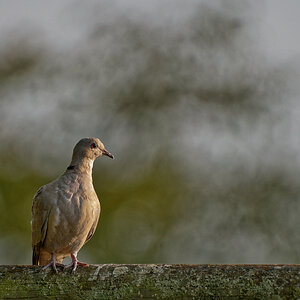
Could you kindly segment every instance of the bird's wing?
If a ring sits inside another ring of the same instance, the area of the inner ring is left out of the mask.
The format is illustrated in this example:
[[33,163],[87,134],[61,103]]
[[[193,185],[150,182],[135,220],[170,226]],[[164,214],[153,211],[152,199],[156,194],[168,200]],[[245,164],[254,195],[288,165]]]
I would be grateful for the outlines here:
[[48,220],[51,209],[48,208],[46,204],[43,200],[43,193],[45,189],[45,186],[42,186],[37,192],[33,198],[32,213],[32,247],[33,251],[32,256],[32,265],[38,265],[40,258],[40,251],[47,234]]

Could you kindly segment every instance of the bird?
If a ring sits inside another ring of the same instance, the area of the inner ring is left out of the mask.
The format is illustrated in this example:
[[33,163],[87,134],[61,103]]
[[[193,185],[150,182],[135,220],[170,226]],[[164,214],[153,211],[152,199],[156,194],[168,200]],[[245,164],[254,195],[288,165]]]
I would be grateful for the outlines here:
[[[92,173],[93,164],[96,158],[104,155],[113,159],[114,157],[105,147],[99,139],[94,137],[82,138],[74,147],[71,162],[63,174],[53,181],[39,188],[33,199],[32,206],[32,265],[42,265],[44,270],[52,266],[53,270],[58,274],[57,266],[63,266],[63,269],[72,267],[72,272],[76,272],[77,266],[88,266],[88,264],[78,261],[77,256],[78,252],[86,242],[90,240],[96,229],[100,214],[101,206],[93,186]],[[62,264],[63,259],[69,255],[72,259],[71,263],[67,265]]]

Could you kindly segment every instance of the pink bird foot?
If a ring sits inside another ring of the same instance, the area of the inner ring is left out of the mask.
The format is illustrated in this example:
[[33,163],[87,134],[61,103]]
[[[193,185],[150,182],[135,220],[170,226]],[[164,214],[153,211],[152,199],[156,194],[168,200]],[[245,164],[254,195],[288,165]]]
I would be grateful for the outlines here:
[[72,272],[73,274],[76,270],[78,265],[79,266],[90,266],[86,263],[85,263],[78,261],[76,255],[72,254],[71,253],[72,262],[69,264],[64,266],[64,270],[73,266]]
[[54,253],[52,254],[52,258],[51,262],[46,265],[42,268],[42,271],[46,270],[47,268],[52,266],[52,267],[56,274],[57,273],[58,273],[56,266],[63,266],[65,265],[56,262],[56,254]]

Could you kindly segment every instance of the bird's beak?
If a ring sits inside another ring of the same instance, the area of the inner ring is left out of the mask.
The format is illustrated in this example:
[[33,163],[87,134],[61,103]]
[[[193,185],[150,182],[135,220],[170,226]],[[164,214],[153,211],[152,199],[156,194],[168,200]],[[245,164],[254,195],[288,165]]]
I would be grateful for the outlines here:
[[114,159],[114,156],[109,152],[105,149],[103,149],[102,152],[102,154],[111,158]]

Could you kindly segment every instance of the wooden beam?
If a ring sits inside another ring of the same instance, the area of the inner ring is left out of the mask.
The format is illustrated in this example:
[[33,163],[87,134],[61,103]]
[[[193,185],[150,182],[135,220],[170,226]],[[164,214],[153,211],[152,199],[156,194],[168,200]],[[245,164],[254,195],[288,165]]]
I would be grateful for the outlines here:
[[300,299],[300,265],[190,265],[178,264],[174,265],[156,264],[135,265],[108,264],[104,265],[91,265],[87,267],[79,267],[74,275],[70,270],[59,269],[59,273],[55,274],[50,268],[43,272],[39,266],[14,266],[4,265],[0,266],[0,299],[132,299],[144,298],[151,299]]

